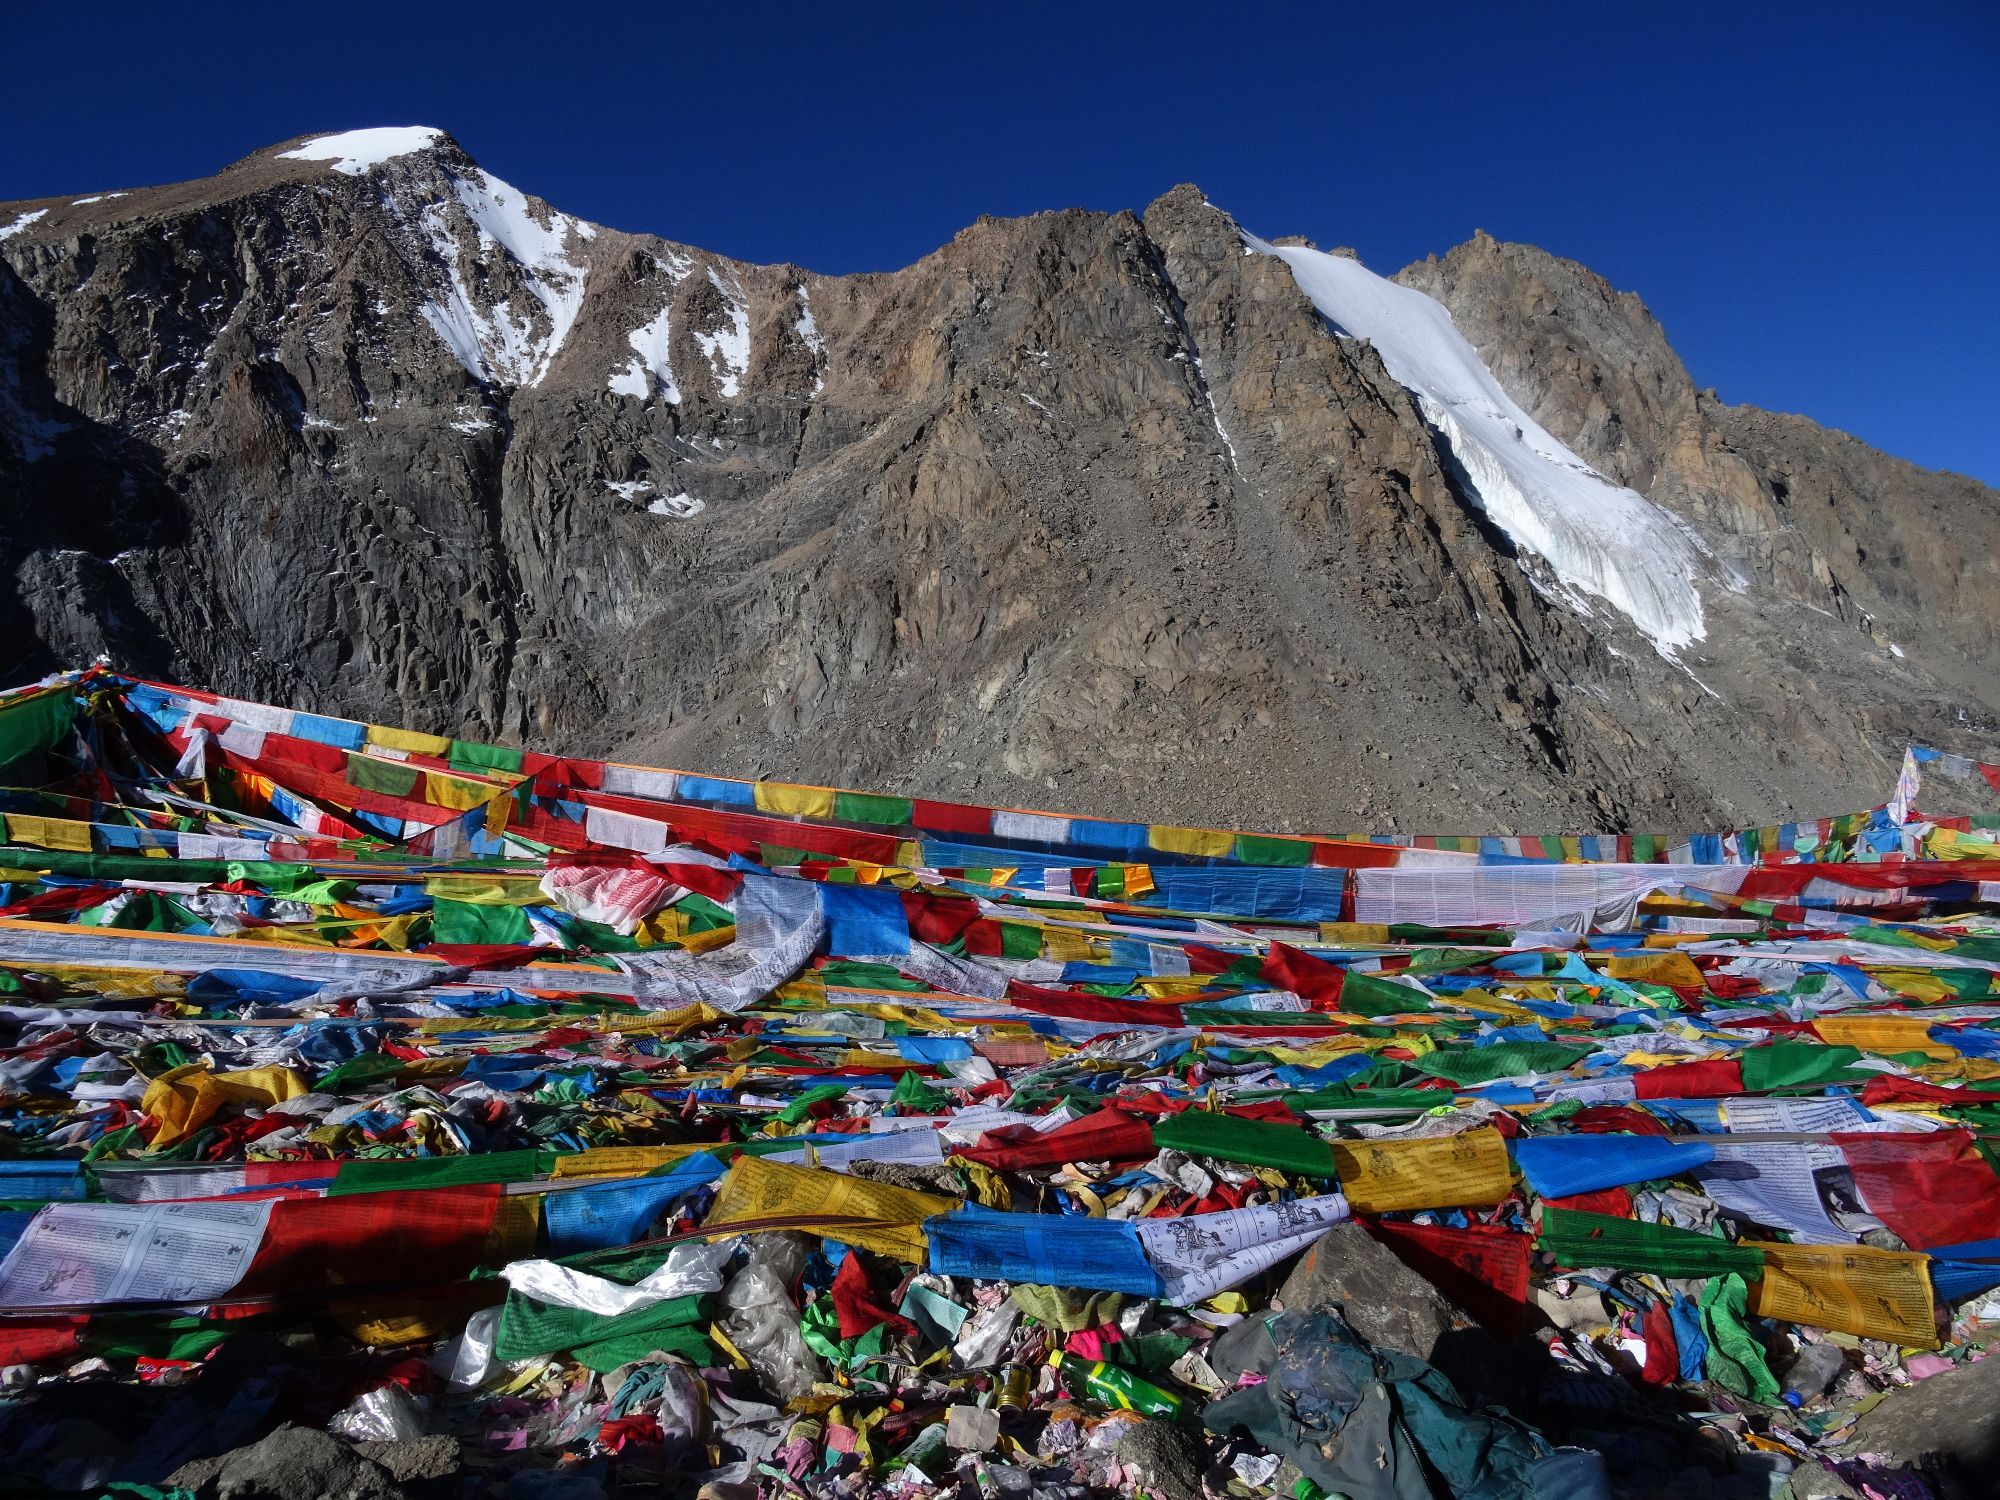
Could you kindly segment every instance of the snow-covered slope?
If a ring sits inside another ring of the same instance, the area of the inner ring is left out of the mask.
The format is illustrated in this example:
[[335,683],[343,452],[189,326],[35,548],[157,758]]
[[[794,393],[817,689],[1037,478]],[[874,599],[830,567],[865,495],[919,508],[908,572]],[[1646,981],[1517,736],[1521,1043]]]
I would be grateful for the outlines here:
[[569,336],[582,306],[587,269],[579,254],[597,230],[585,221],[565,215],[474,165],[443,132],[430,126],[373,128],[314,138],[276,157],[324,164],[344,176],[369,178],[407,236],[403,249],[411,274],[428,293],[420,315],[464,368],[481,381],[530,386],[542,383]]
[[282,158],[331,162],[333,170],[349,176],[360,176],[389,160],[429,148],[442,138],[443,132],[433,127],[412,126],[362,129],[313,139],[294,149],[277,154]]
[[1284,259],[1305,295],[1339,332],[1373,343],[1389,373],[1417,397],[1427,421],[1441,434],[1480,505],[1516,546],[1542,557],[1565,589],[1604,599],[1630,618],[1665,655],[1705,636],[1704,611],[1696,583],[1703,566],[1700,545],[1673,515],[1635,491],[1609,483],[1539,425],[1507,395],[1438,301],[1372,273],[1358,261],[1301,247],[1272,245],[1246,233],[1248,252]]

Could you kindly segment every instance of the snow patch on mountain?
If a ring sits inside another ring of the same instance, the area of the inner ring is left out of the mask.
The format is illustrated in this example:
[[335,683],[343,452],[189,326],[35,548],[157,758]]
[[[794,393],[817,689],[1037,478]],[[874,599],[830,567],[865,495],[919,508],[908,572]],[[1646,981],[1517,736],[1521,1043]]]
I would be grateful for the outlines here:
[[688,518],[706,509],[705,502],[689,494],[683,493],[670,496],[657,496],[645,507],[649,513],[677,518]]
[[815,383],[811,393],[816,396],[823,392],[825,383],[824,376],[825,345],[811,308],[809,288],[802,283],[796,288],[800,306],[800,314],[794,325],[796,331],[812,353],[815,364]]
[[1357,261],[1301,247],[1272,245],[1245,233],[1248,251],[1284,260],[1307,297],[1339,333],[1372,343],[1390,375],[1415,395],[1426,420],[1440,433],[1483,510],[1515,545],[1544,559],[1564,590],[1601,598],[1630,618],[1664,656],[1705,637],[1704,611],[1695,580],[1704,571],[1702,547],[1681,521],[1640,494],[1605,480],[1531,418],[1509,397],[1437,300],[1376,275]]
[[15,219],[5,227],[0,229],[0,240],[4,240],[24,231],[46,216],[48,209],[28,211]]
[[628,335],[628,341],[635,353],[629,362],[610,376],[609,388],[613,393],[630,396],[643,400],[652,396],[656,389],[662,398],[671,404],[678,405],[683,397],[672,371],[669,352],[670,308],[663,308],[654,318]]
[[351,176],[363,175],[391,159],[427,149],[443,137],[443,132],[430,126],[369,128],[316,138],[292,150],[278,153],[281,158],[331,162],[334,171]]
[[[415,189],[406,181],[391,189],[384,200],[402,222],[415,228],[422,240],[420,276],[431,283],[431,296],[419,311],[467,371],[483,381],[532,386],[544,380],[574,325],[584,299],[585,268],[570,258],[569,244],[594,237],[594,227],[542,205],[538,214],[521,191],[476,167],[463,172],[446,168],[449,196],[425,195],[420,202],[406,201]],[[526,292],[525,304],[516,306],[516,294]]]
[[694,333],[695,341],[713,369],[719,362],[718,390],[723,397],[733,397],[739,394],[741,380],[747,374],[750,350],[748,309],[740,289],[729,288],[712,266],[708,272],[709,280],[725,300],[729,316],[729,325],[713,333]]

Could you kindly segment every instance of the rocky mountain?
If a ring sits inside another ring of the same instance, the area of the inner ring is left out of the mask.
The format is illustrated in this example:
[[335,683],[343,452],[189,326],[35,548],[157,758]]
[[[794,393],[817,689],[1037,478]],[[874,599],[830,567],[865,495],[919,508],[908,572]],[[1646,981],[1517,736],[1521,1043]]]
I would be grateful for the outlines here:
[[10,681],[103,653],[134,670],[345,714],[666,764],[1161,820],[1343,831],[1715,827],[1879,802],[1908,739],[1990,754],[2000,711],[2000,495],[1967,479],[1916,469],[1803,419],[1726,406],[1695,386],[1644,304],[1569,261],[1483,236],[1388,280],[1296,241],[1259,242],[1190,187],[1134,212],[982,220],[904,271],[841,277],[752,264],[574,219],[482,170],[445,134],[412,128],[285,142],[196,183],[0,205],[0,589]]

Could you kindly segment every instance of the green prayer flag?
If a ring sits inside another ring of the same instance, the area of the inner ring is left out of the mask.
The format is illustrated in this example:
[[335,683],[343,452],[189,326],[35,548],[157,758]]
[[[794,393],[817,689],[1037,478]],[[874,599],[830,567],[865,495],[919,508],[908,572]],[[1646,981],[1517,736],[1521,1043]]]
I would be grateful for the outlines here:
[[552,1163],[555,1153],[531,1148],[460,1156],[343,1161],[327,1191],[329,1197],[379,1191],[529,1181],[536,1178],[546,1159]]
[[454,739],[450,744],[447,761],[452,770],[482,775],[520,773],[523,767],[523,752],[516,748],[497,746]]
[[1588,1047],[1546,1042],[1504,1042],[1486,1046],[1438,1051],[1414,1060],[1410,1066],[1420,1072],[1465,1086],[1485,1084],[1503,1078],[1532,1074],[1562,1073],[1592,1050]]
[[841,1098],[847,1093],[847,1086],[834,1084],[823,1084],[807,1089],[780,1111],[776,1118],[784,1123],[793,1124],[806,1120],[813,1104]]
[[1236,859],[1245,864],[1275,867],[1297,867],[1309,865],[1311,861],[1311,845],[1307,840],[1276,838],[1252,834],[1238,834],[1235,841],[1234,851]]
[[379,758],[351,751],[347,758],[347,782],[356,788],[395,798],[411,798],[423,773],[420,768],[401,762]]
[[1732,1393],[1769,1405],[1777,1404],[1781,1391],[1767,1364],[1762,1348],[1747,1327],[1747,1285],[1743,1277],[1733,1272],[1712,1278],[1700,1296],[1701,1319],[1709,1342],[1706,1375]]
[[835,795],[835,815],[837,819],[874,825],[899,827],[909,825],[914,814],[911,799],[847,791],[837,791]]
[[1431,999],[1421,991],[1365,973],[1349,970],[1342,982],[1337,1006],[1343,1012],[1374,1017],[1425,1011],[1431,1008]]
[[[655,1340],[672,1330],[705,1323],[709,1298],[701,1295],[670,1298],[613,1316],[543,1303],[511,1289],[503,1306],[495,1342],[496,1357],[509,1362],[581,1348],[644,1338],[648,1350],[661,1346]],[[593,1266],[593,1274],[605,1274]]]
[[440,944],[481,946],[492,945],[526,945],[534,935],[532,925],[525,909],[511,906],[494,906],[437,898],[433,907],[434,941]]
[[950,1101],[946,1095],[928,1084],[913,1070],[906,1070],[898,1080],[890,1099],[891,1104],[907,1106],[922,1113],[933,1113],[944,1109]]
[[1331,1145],[1302,1127],[1198,1110],[1188,1110],[1156,1121],[1153,1133],[1156,1146],[1220,1160],[1274,1168],[1299,1175],[1330,1179],[1337,1175]]
[[316,1086],[318,1092],[328,1093],[360,1092],[378,1080],[399,1074],[406,1065],[404,1060],[381,1052],[371,1052],[360,1054],[338,1065],[320,1078]]
[[1003,958],[1032,960],[1040,957],[1042,947],[1042,930],[1030,924],[999,920]]
[[1863,1054],[1852,1046],[1834,1046],[1806,1040],[1783,1039],[1749,1048],[1738,1054],[1745,1092],[1754,1094],[1782,1088],[1821,1085],[1841,1080]]
[[1749,1277],[1761,1275],[1764,1263],[1762,1251],[1668,1224],[1647,1222],[1544,1205],[1538,1248],[1551,1252],[1560,1266],[1572,1269],[1603,1267],[1676,1278],[1701,1278],[1732,1272]]
[[36,694],[0,709],[0,767],[4,767],[31,754],[52,748],[69,734],[76,712],[75,697],[66,687]]

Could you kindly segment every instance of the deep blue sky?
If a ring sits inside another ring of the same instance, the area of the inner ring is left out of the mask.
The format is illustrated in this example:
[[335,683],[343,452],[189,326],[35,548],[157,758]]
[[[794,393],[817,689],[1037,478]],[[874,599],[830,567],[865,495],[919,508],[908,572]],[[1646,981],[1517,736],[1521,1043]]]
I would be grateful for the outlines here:
[[1250,229],[1353,246],[1381,272],[1485,230],[1578,259],[1648,301],[1698,381],[1732,400],[1805,413],[1915,461],[2000,481],[2000,4],[1987,0],[1516,3],[1190,4],[840,5],[515,4],[168,5],[16,6],[0,68],[0,199],[94,191],[204,175],[263,145],[301,133],[410,122],[446,127],[491,171],[579,215],[761,261],[791,260],[825,272],[894,268],[930,251],[975,217],[1065,206],[1140,207],[1177,181],[1194,180]]

